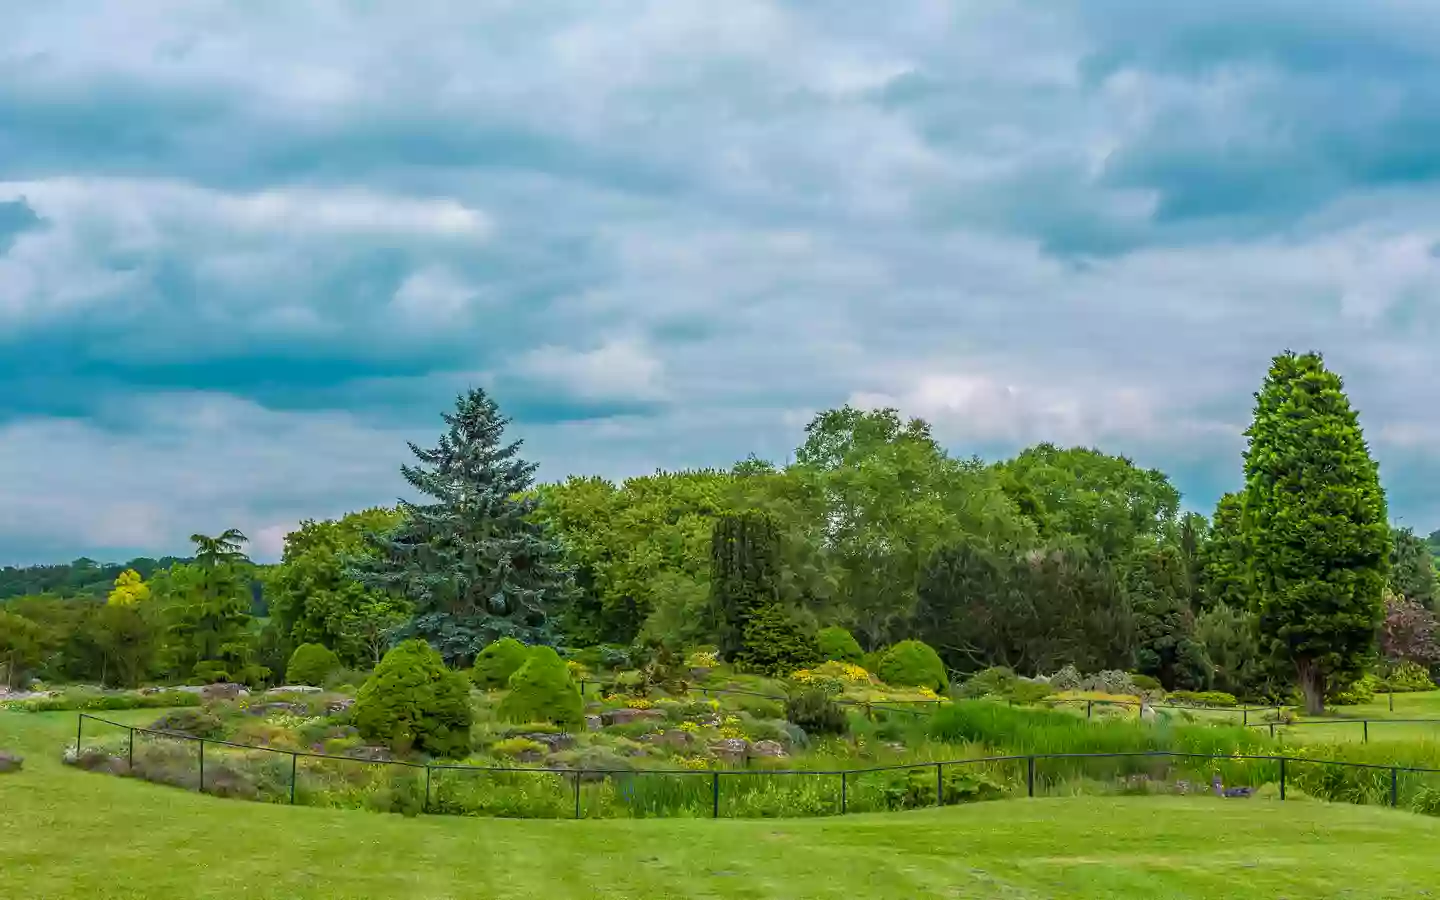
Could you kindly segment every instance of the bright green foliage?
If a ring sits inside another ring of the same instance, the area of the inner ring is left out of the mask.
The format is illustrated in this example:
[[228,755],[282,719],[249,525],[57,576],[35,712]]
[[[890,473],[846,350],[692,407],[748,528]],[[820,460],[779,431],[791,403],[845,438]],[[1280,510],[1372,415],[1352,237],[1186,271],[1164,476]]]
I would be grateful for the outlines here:
[[524,665],[510,677],[509,691],[496,710],[502,720],[515,723],[548,722],[567,727],[574,727],[583,723],[583,701],[567,667],[553,648],[546,646],[532,648]]
[[933,648],[919,640],[906,640],[898,643],[888,649],[881,660],[877,674],[886,684],[897,686],[926,687],[942,693],[948,688],[948,675],[945,666]]
[[1239,696],[1254,698],[1261,692],[1265,678],[1264,660],[1260,650],[1255,618],[1248,610],[1220,603],[1205,611],[1197,618],[1195,634],[1212,666],[1210,683],[1213,688]]
[[783,607],[779,593],[780,538],[773,518],[760,512],[720,517],[715,526],[712,543],[712,609],[719,626],[719,647],[722,657],[751,671],[784,676],[818,661],[819,651],[812,636],[804,632]]
[[100,665],[100,681],[109,686],[131,688],[139,686],[151,671],[159,651],[162,632],[158,612],[140,604],[106,605],[93,609],[86,623],[85,632],[99,659]]
[[469,700],[469,684],[464,675],[447,668],[439,654],[424,641],[411,639],[403,642],[387,652],[375,671],[362,687],[352,709],[352,723],[366,739],[382,741],[400,754],[415,750],[440,758],[458,758],[469,754],[472,712]]
[[1160,470],[1137,468],[1129,459],[1086,448],[1063,449],[1044,442],[1020,453],[1017,457],[998,466],[1010,479],[1026,486],[1040,506],[1042,519],[1051,535],[1067,535],[1112,557],[1126,554],[1140,539],[1161,537],[1174,527],[1181,495]]
[[573,587],[560,544],[542,524],[532,519],[538,501],[528,494],[537,465],[519,458],[520,442],[501,444],[508,421],[481,388],[458,397],[455,412],[442,416],[449,428],[433,450],[409,446],[421,465],[400,467],[410,486],[435,501],[424,505],[401,501],[402,523],[385,533],[367,535],[372,554],[351,559],[348,573],[367,587],[408,598],[417,614],[401,633],[423,637],[437,647],[447,661],[469,663],[487,644],[507,635],[532,644],[553,640],[553,617],[568,604]]
[[1239,493],[1227,493],[1220,498],[1215,509],[1208,534],[1200,547],[1201,589],[1198,606],[1207,607],[1223,604],[1235,609],[1251,609],[1253,591],[1249,563],[1250,553],[1242,527],[1243,495]]
[[1435,689],[1436,685],[1425,668],[1413,662],[1407,661],[1397,666],[1394,671],[1377,686],[1377,690],[1396,693],[1405,692],[1431,691]]
[[1189,575],[1181,549],[1170,544],[1138,550],[1129,561],[1126,577],[1126,590],[1135,616],[1136,664],[1142,673],[1156,677],[1167,690],[1204,688],[1209,680],[1210,666],[1202,645],[1195,637],[1195,621],[1191,603]]
[[305,643],[296,648],[285,668],[288,684],[322,686],[330,674],[340,667],[341,661],[335,652],[318,643]]
[[1310,714],[1323,712],[1325,695],[1358,678],[1374,650],[1376,631],[1383,617],[1391,544],[1385,497],[1357,419],[1339,377],[1325,369],[1320,355],[1286,353],[1275,358],[1257,400],[1245,458],[1246,490],[1242,525],[1252,552],[1259,629],[1264,649],[1294,666]]
[[864,656],[863,650],[850,632],[842,627],[831,626],[821,629],[817,634],[817,640],[821,656],[826,661],[832,660],[860,664]]
[[151,581],[152,594],[163,613],[167,634],[164,646],[164,665],[173,677],[198,681],[229,680],[258,684],[270,674],[253,660],[256,632],[252,615],[251,573],[249,564],[239,557],[238,544],[245,538],[232,529],[218,537],[192,536],[197,544],[196,563],[178,564],[156,574]]
[[1393,591],[1403,597],[1420,603],[1428,608],[1434,608],[1437,591],[1437,582],[1434,558],[1426,541],[1415,535],[1412,529],[1407,527],[1393,530],[1393,549],[1391,554],[1390,585]]
[[113,590],[109,593],[107,602],[113,605],[132,606],[148,600],[150,596],[149,586],[145,584],[138,572],[132,569],[127,569],[119,574],[116,578]]
[[1172,702],[1179,705],[1192,705],[1222,708],[1234,707],[1238,705],[1237,698],[1231,693],[1220,691],[1188,691],[1182,690],[1171,692],[1167,698],[1167,702]]
[[520,669],[529,658],[530,650],[523,644],[513,638],[506,637],[485,647],[477,657],[470,676],[476,686],[488,690],[499,689],[507,686],[512,675]]
[[273,620],[290,644],[317,643],[333,648],[345,665],[369,667],[377,664],[390,643],[391,633],[410,619],[412,612],[409,602],[386,591],[368,589],[346,575],[346,559],[369,553],[364,537],[367,533],[384,531],[398,526],[404,518],[394,509],[375,508],[349,514],[337,521],[303,521],[298,529],[287,535],[281,563],[267,575],[267,590]]
[[9,688],[22,683],[22,679],[43,661],[45,651],[44,632],[40,625],[22,616],[0,610],[0,664],[4,669],[4,684]]

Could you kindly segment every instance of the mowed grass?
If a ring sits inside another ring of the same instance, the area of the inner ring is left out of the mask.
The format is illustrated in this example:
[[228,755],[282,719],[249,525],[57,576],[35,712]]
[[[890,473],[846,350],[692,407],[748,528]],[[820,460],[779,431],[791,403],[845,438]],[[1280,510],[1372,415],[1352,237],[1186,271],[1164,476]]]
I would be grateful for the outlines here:
[[[809,820],[529,821],[397,816],[229,801],[125,779],[70,770],[58,764],[58,750],[74,735],[75,715],[0,713],[0,746],[27,754],[24,773],[0,777],[0,897],[7,898],[532,898],[1009,898],[1407,898],[1440,886],[1431,864],[1440,820],[1379,808],[1309,802],[1223,801],[1212,798],[1074,798],[1002,801],[941,810]],[[155,711],[107,714],[116,720],[147,721]]]
[[[1317,744],[1335,744],[1364,742],[1407,742],[1440,743],[1440,690],[1435,691],[1395,694],[1394,711],[1390,710],[1390,702],[1385,695],[1378,695],[1372,702],[1360,705],[1331,707],[1324,718],[1301,719],[1303,724],[1288,728],[1277,728],[1277,734],[1292,743]],[[1368,727],[1361,723],[1369,719]],[[1415,719],[1432,721],[1405,721]]]

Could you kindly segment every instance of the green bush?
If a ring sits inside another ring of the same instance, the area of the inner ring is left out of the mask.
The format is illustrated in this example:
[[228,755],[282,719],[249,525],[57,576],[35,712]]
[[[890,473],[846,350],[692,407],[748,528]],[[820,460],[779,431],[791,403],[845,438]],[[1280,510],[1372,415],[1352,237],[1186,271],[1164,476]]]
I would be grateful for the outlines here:
[[782,677],[820,662],[820,651],[814,636],[804,631],[777,601],[762,605],[744,624],[744,643],[735,660],[744,670],[778,677]]
[[490,752],[496,756],[517,759],[526,756],[543,756],[548,748],[543,744],[532,739],[521,737],[510,737],[496,742],[490,748]]
[[531,650],[525,663],[509,680],[509,692],[500,703],[497,712],[502,720],[515,723],[550,722],[564,726],[579,726],[583,721],[583,702],[567,667],[553,648],[541,646]]
[[30,712],[73,711],[91,711],[185,707],[194,707],[202,705],[202,699],[199,695],[183,691],[168,690],[150,694],[129,693],[109,694],[80,690],[73,690],[52,696],[0,703],[0,708],[5,708]]
[[222,735],[224,728],[222,721],[211,712],[201,709],[178,709],[164,715],[150,726],[150,730],[182,734],[202,739],[218,738]]
[[469,686],[463,674],[448,669],[439,654],[424,641],[413,639],[404,642],[389,651],[362,688],[351,711],[353,724],[367,739],[382,741],[400,754],[416,749],[440,758],[463,757],[469,753],[472,715],[469,699]]
[[877,674],[884,683],[894,686],[923,687],[942,692],[948,688],[948,678],[945,666],[933,648],[919,640],[905,640],[888,649],[881,660]]
[[958,688],[959,696],[969,699],[976,699],[987,696],[1008,697],[1012,688],[1019,681],[1013,671],[1006,667],[992,667],[971,675]]
[[1338,706],[1365,704],[1373,700],[1380,681],[1374,674],[1367,673],[1355,682],[1327,692],[1327,703]]
[[1425,668],[1413,662],[1406,661],[1399,665],[1388,678],[1376,685],[1375,692],[1414,692],[1435,690],[1435,684]]
[[813,688],[798,691],[790,696],[785,705],[785,719],[811,735],[840,735],[846,732],[848,725],[847,715],[824,690]]
[[305,643],[296,648],[286,666],[286,677],[290,684],[322,686],[330,675],[340,668],[340,660],[336,653],[323,645],[316,643]]
[[822,658],[826,661],[837,661],[861,664],[864,658],[863,650],[853,636],[847,629],[837,626],[830,626],[820,630],[817,635],[817,641]]
[[1234,707],[1238,705],[1237,698],[1231,694],[1219,691],[1205,691],[1201,692],[1187,691],[1174,691],[1167,694],[1166,701],[1178,705],[1185,705],[1211,707]]
[[1163,686],[1159,680],[1153,676],[1137,673],[1130,673],[1129,677],[1132,684],[1142,692],[1158,692],[1163,690]]
[[530,655],[530,649],[514,638],[506,637],[492,643],[483,649],[478,655],[470,672],[471,679],[477,687],[487,690],[501,689],[507,686],[512,675],[524,666]]

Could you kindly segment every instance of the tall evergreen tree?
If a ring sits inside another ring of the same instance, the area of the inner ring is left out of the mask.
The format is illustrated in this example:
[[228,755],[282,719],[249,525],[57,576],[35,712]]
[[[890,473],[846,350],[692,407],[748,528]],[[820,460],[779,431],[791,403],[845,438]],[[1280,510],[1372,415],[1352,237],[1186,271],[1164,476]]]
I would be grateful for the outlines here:
[[1200,547],[1201,583],[1197,606],[1207,609],[1223,604],[1235,610],[1249,609],[1251,605],[1251,574],[1249,564],[1250,554],[1242,527],[1243,493],[1225,493],[1218,502],[1209,529]]
[[1257,399],[1245,460],[1246,487],[1241,526],[1252,552],[1253,598],[1262,642],[1272,655],[1293,665],[1309,714],[1323,713],[1326,692],[1344,686],[1358,676],[1373,653],[1388,575],[1391,533],[1377,470],[1339,377],[1325,368],[1321,355],[1285,353],[1275,358]]
[[745,669],[781,676],[819,661],[819,648],[814,637],[800,628],[783,605],[780,594],[780,536],[775,520],[769,515],[754,512],[720,517],[714,527],[712,543],[712,606],[718,622],[720,654]]
[[1416,535],[1410,527],[1393,530],[1393,547],[1390,559],[1391,564],[1390,585],[1394,592],[1427,608],[1434,608],[1437,583],[1433,555],[1426,540]]
[[537,466],[519,457],[520,441],[502,444],[503,430],[509,422],[482,389],[474,389],[458,397],[455,412],[441,415],[448,427],[433,450],[409,445],[421,465],[402,465],[402,474],[415,489],[435,501],[424,505],[400,500],[403,521],[388,532],[367,534],[373,555],[348,559],[350,576],[365,586],[409,598],[416,614],[396,637],[420,637],[430,642],[450,664],[467,664],[487,645],[507,635],[530,645],[554,641],[552,616],[567,601],[572,584],[559,541],[531,517],[538,501],[525,493],[531,487]]

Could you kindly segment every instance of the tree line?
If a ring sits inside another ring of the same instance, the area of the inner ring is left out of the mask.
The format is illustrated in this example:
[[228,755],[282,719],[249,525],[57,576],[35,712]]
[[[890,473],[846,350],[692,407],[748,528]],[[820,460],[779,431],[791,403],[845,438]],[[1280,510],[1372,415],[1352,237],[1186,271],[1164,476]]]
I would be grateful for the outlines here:
[[[103,652],[71,646],[81,624],[54,621],[58,605],[94,620],[91,629],[148,627],[155,637],[144,669],[151,678],[280,678],[289,650],[306,642],[329,646],[349,667],[366,668],[399,639],[422,637],[453,664],[466,664],[499,637],[563,647],[714,645],[729,653],[779,658],[743,641],[735,604],[756,602],[730,575],[739,560],[763,559],[765,601],[756,613],[775,642],[809,641],[824,626],[844,626],[870,651],[913,637],[933,646],[950,669],[963,674],[998,665],[1035,675],[1073,664],[1082,670],[1123,669],[1153,676],[1170,689],[1216,689],[1251,697],[1279,697],[1298,689],[1313,711],[1368,672],[1405,662],[1434,664],[1435,542],[1390,525],[1379,474],[1340,381],[1318,354],[1277,356],[1259,392],[1235,491],[1222,497],[1210,516],[1182,511],[1180,493],[1164,473],[1096,449],[1038,444],[1000,462],[951,456],[925,423],[890,409],[838,408],[813,417],[789,465],[748,457],[729,468],[665,472],[615,482],[582,475],[538,486],[494,400],[479,389],[460,396],[435,448],[409,447],[416,460],[401,471],[421,499],[303,524],[287,537],[279,565],[254,567],[239,552],[243,535],[197,536],[195,559],[125,576],[150,592],[143,603],[102,603],[42,593],[11,599],[0,622],[0,656],[29,639],[31,669],[60,666],[70,676],[120,677]],[[745,553],[718,558],[724,529],[745,531]],[[17,640],[18,617],[46,634]],[[258,584],[267,608],[254,606]]]

